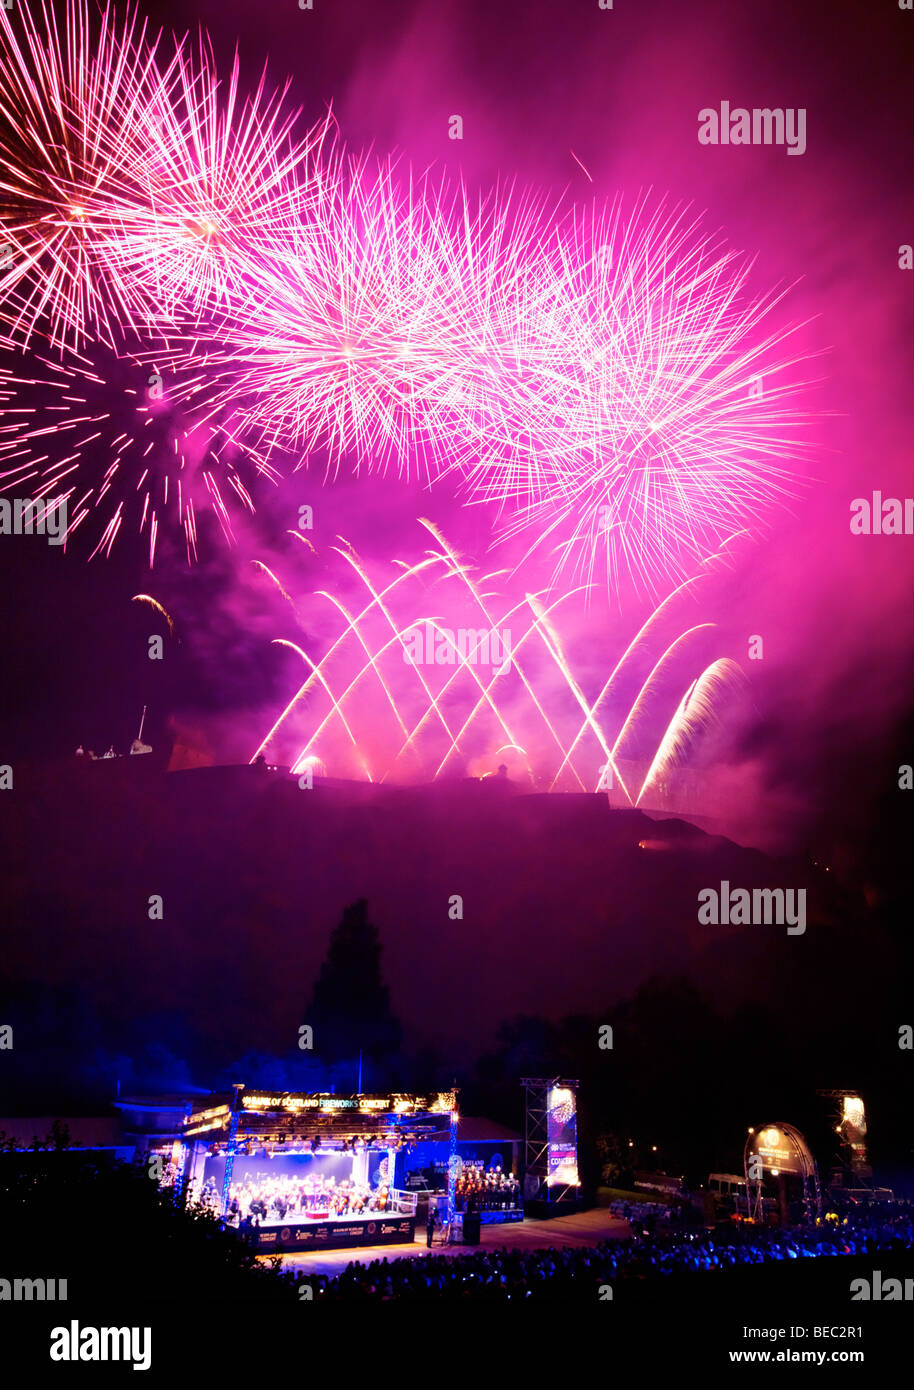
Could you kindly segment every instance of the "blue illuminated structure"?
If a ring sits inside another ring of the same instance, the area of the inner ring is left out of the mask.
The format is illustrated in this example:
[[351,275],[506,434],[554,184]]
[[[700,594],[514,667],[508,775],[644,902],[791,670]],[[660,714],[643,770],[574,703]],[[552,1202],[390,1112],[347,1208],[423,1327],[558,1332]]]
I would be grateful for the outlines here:
[[235,1153],[237,1148],[237,1136],[242,1093],[244,1088],[242,1084],[236,1084],[233,1089],[234,1093],[227,1143],[227,1152],[222,1192],[221,1213],[224,1218],[227,1214],[229,1203]]

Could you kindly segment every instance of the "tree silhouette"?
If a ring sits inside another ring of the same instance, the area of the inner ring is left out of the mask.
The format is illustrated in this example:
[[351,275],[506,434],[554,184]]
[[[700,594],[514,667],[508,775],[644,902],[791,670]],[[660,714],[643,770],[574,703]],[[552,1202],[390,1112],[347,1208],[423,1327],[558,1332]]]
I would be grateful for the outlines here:
[[366,901],[362,898],[345,909],[342,920],[332,933],[327,956],[316,983],[311,1005],[305,1017],[314,1030],[315,1051],[328,1062],[357,1058],[361,1052],[363,1058],[377,1061],[398,1052],[401,1041],[401,1028],[390,1007],[389,992],[381,977],[381,947],[377,930],[369,921]]
[[[227,1301],[298,1302],[294,1276],[282,1275],[275,1263],[265,1264],[235,1231],[222,1229],[214,1215],[182,1203],[169,1191],[160,1191],[144,1165],[116,1162],[103,1155],[69,1150],[65,1134],[59,1127],[27,1152],[5,1151],[0,1142],[0,1227],[3,1231],[4,1270],[29,1271],[39,1256],[56,1279],[67,1279],[70,1315],[128,1304],[187,1302],[181,1271],[200,1281],[200,1297],[224,1308]],[[128,1233],[141,1255],[126,1262],[112,1256]]]

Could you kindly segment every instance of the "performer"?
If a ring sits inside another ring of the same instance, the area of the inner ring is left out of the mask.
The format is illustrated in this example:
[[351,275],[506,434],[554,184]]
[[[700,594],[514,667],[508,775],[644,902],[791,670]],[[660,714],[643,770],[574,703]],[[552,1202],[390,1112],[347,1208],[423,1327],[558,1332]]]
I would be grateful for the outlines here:
[[434,1231],[437,1223],[437,1214],[435,1208],[429,1203],[426,1226],[427,1246],[428,1250],[432,1248]]

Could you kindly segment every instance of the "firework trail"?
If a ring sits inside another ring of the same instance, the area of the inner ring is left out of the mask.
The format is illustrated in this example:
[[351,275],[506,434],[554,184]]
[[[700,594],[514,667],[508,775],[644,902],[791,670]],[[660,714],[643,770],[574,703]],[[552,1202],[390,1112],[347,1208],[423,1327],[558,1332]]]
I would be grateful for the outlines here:
[[145,594],[138,594],[133,596],[130,602],[139,602],[147,604],[164,617],[168,626],[170,636],[175,637],[175,626],[173,620],[170,615],[161,603],[152,596]]
[[[592,708],[595,714],[613,690],[614,685],[638,647],[646,641],[653,628],[659,623],[667,608],[674,603],[677,597],[701,582],[708,575],[702,574],[684,582],[675,589],[653,610],[623,651],[597,697]],[[552,786],[560,775],[587,730],[587,720],[580,727],[575,738],[569,745],[562,763],[557,770]]]
[[264,573],[274,586],[281,596],[289,605],[297,617],[297,610],[294,601],[290,595],[285,589],[276,575],[267,565],[257,559],[253,559],[251,563],[253,567]]
[[694,633],[704,630],[709,630],[715,626],[712,622],[693,625],[672,641],[654,665],[640,689],[636,698],[620,730],[613,747],[613,757],[618,755],[627,737],[638,720],[650,697],[657,691],[662,673],[670,660],[680,647],[687,643]]
[[696,734],[717,720],[717,703],[728,686],[745,682],[745,677],[740,667],[729,658],[721,658],[707,667],[688,689],[667,728],[643,782],[635,804],[639,805],[648,787],[660,781],[682,757]]
[[[448,576],[461,581],[480,616],[492,631],[492,623],[482,595],[470,576],[469,566],[463,563],[437,527],[425,518],[420,518],[420,523],[436,540],[450,564]],[[539,621],[545,625],[548,620],[548,612],[537,606],[535,596],[525,595],[522,605],[518,604],[503,615],[502,622],[513,621],[514,614],[524,606],[534,610],[534,622],[528,626],[518,642],[513,645],[513,651],[520,650],[536,629]],[[563,752],[561,741],[549,718],[533,684],[529,681],[521,668],[515,662],[514,667],[526,694],[559,750]],[[458,733],[458,738],[463,735],[478,715],[494,683],[503,674],[504,666],[495,671],[490,684],[472,708]],[[445,758],[434,774],[439,775],[451,755],[458,750],[455,739]],[[442,691],[443,696],[460,672],[455,672]],[[425,721],[424,717],[414,730],[412,738]],[[484,582],[490,582],[498,576],[489,574]],[[557,602],[561,602],[570,595],[565,593]]]
[[[551,789],[565,776],[584,791],[598,786],[609,769],[629,805],[639,805],[650,787],[661,787],[717,717],[717,709],[744,678],[737,664],[723,657],[704,669],[697,665],[696,636],[716,627],[710,621],[691,625],[667,643],[631,702],[598,712],[610,681],[590,701],[563,646],[556,613],[577,590],[545,601],[542,594],[530,594],[496,614],[479,592],[492,576],[473,581],[467,564],[430,523],[423,523],[440,544],[414,565],[404,564],[388,584],[375,583],[349,547],[333,547],[364,597],[360,607],[323,588],[313,596],[330,604],[340,622],[321,656],[307,652],[300,642],[278,639],[302,659],[308,675],[252,755],[253,759],[295,739],[291,770],[299,774],[320,759],[323,768],[340,771],[352,756],[372,781],[418,776],[433,779],[460,768],[479,769],[506,752],[520,755],[528,778]],[[690,667],[685,692],[648,763],[624,776],[618,761],[637,728],[643,743],[662,708],[661,675],[675,685]],[[417,587],[424,606],[429,598],[428,580],[437,578],[432,590],[447,610],[456,596],[463,620],[476,624],[465,639],[456,638],[447,618],[415,605]],[[616,663],[610,682],[626,669],[684,585],[651,614]],[[493,637],[511,631],[509,661],[488,654]],[[418,630],[425,629],[427,649],[421,661],[403,658]],[[337,726],[341,727],[349,754],[339,752]],[[530,619],[519,632],[517,616],[523,609]],[[294,587],[271,575],[281,593]],[[582,723],[572,739],[575,713]],[[312,629],[317,619],[309,611],[307,626]]]

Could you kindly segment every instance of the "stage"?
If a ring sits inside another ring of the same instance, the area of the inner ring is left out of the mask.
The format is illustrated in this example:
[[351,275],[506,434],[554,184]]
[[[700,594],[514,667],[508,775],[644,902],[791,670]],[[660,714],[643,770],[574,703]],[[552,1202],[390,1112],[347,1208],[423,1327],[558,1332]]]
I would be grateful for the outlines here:
[[[514,1171],[503,1172],[501,1153],[462,1161],[458,1153],[459,1119],[454,1091],[417,1095],[394,1093],[383,1095],[251,1091],[238,1082],[229,1093],[209,1093],[196,1110],[188,1106],[173,1131],[156,1133],[156,1142],[141,1154],[145,1162],[152,1152],[162,1165],[161,1186],[184,1190],[190,1203],[205,1207],[263,1256],[414,1244],[417,1225],[426,1225],[426,1202],[433,1206],[440,1227],[461,1207],[478,1205],[480,1221],[504,1227],[522,1220],[519,1181]],[[443,1191],[423,1190],[421,1211],[418,1190],[405,1186],[409,1164],[444,1178]],[[506,1131],[500,1130],[478,1141],[492,1149],[503,1144]]]

